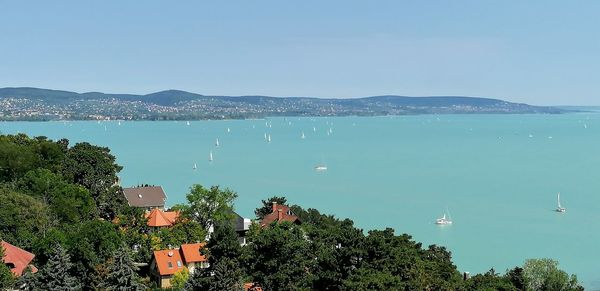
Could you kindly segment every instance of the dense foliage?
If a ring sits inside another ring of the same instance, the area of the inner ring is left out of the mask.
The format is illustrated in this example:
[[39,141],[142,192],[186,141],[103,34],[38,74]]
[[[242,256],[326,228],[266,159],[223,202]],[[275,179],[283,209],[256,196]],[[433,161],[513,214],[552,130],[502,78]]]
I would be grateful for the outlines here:
[[[252,282],[268,290],[581,290],[576,277],[558,269],[558,262],[547,259],[527,260],[524,265],[500,274],[492,270],[465,279],[452,261],[451,253],[442,246],[423,246],[407,234],[397,234],[391,229],[364,231],[356,227],[351,219],[341,219],[295,205],[289,207],[302,223],[275,222],[265,227],[253,224],[246,235],[246,244],[241,246],[231,221],[236,193],[228,189],[193,185],[187,196],[187,203],[175,206],[181,214],[172,227],[153,229],[148,226],[143,210],[128,207],[116,175],[121,169],[109,149],[85,143],[70,146],[67,140],[51,141],[43,137],[31,138],[24,135],[0,136],[0,238],[37,255],[33,263],[40,270],[34,274],[27,271],[17,279],[4,264],[0,264],[0,288],[17,287],[28,290],[136,290],[156,288],[149,269],[153,251],[209,239],[202,250],[208,258],[209,267],[190,273],[186,270],[177,272],[171,282],[176,290],[243,290],[243,283]],[[286,197],[265,198],[255,211],[258,220],[271,212],[273,203],[287,204]]]

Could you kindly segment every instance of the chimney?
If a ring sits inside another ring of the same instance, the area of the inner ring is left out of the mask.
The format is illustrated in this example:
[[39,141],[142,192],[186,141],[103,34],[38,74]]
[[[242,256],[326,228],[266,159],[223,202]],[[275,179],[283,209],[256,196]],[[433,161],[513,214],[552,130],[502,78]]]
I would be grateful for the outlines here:
[[272,203],[272,212],[276,212],[277,210],[277,203],[278,202],[274,201]]
[[470,279],[470,273],[468,272],[464,272],[463,275],[463,280],[465,280],[465,281],[469,279]]
[[282,219],[283,214],[282,216],[282,210],[280,209],[276,210],[278,211],[278,221],[281,221]]

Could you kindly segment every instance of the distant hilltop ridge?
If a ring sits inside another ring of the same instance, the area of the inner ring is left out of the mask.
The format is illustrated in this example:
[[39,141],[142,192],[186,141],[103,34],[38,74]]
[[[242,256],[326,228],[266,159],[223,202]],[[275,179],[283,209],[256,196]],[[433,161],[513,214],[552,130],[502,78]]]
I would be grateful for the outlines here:
[[570,111],[556,107],[536,106],[488,98],[456,96],[410,97],[390,95],[355,98],[276,97],[264,96],[209,96],[177,90],[168,90],[144,95],[128,94],[108,94],[97,92],[79,93],[66,91],[24,87],[10,88],[0,88],[0,120],[80,120],[103,119],[144,120],[184,120],[207,119],[243,119],[282,116],[368,116],[395,115],[438,114],[513,114],[536,113],[556,114]]

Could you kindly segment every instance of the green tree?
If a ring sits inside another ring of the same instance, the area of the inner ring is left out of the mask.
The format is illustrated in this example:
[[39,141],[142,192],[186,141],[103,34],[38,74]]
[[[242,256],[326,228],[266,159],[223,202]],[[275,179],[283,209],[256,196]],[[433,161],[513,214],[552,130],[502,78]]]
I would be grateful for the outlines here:
[[94,216],[96,208],[94,201],[91,197],[87,189],[77,185],[67,184],[61,188],[56,190],[51,200],[50,206],[52,211],[62,223],[73,224],[88,220]]
[[478,274],[466,280],[463,284],[462,290],[494,291],[519,291],[512,283],[508,277],[504,276],[499,276],[493,269],[483,274]]
[[[0,243],[0,290],[3,290],[9,287],[11,287],[14,282],[14,277],[12,272],[7,265],[2,262],[2,258],[3,259],[5,254],[3,246]],[[2,241],[1,239],[0,242]]]
[[109,272],[107,277],[100,285],[100,287],[106,290],[120,290],[124,291],[131,290],[145,290],[145,286],[140,283],[140,279],[137,273],[138,268],[131,259],[129,248],[123,243],[120,248],[115,252],[108,267]]
[[247,262],[250,266],[250,274],[261,286],[267,290],[295,290],[310,289],[314,280],[314,276],[311,272],[314,268],[316,254],[311,253],[310,242],[305,238],[304,233],[300,228],[295,225],[288,222],[282,222],[251,232],[247,246],[250,258]]
[[83,186],[88,189],[92,197],[95,201],[101,217],[110,220],[120,213],[122,208],[126,205],[122,191],[120,187],[114,186],[119,178],[115,175],[123,168],[116,164],[116,158],[111,154],[109,148],[95,146],[85,142],[77,144],[67,150],[63,171],[63,176],[72,182]]
[[228,189],[221,190],[218,186],[212,186],[209,190],[200,185],[196,184],[191,187],[190,190],[186,197],[189,205],[184,206],[182,210],[185,217],[188,217],[201,224],[204,229],[207,229],[214,224],[221,222],[228,221],[232,218],[233,204],[234,200],[238,197],[236,193]]
[[228,259],[238,261],[242,254],[242,249],[238,240],[238,236],[233,227],[230,223],[224,222],[216,225],[209,241],[204,249],[207,250],[208,259],[210,264],[214,264],[223,259]]
[[542,290],[564,290],[568,291],[575,290],[583,290],[583,287],[578,284],[577,277],[574,275],[569,276],[565,271],[559,269],[557,261],[545,258],[543,259],[528,259],[523,266],[523,276],[527,290],[531,290],[535,291]]
[[302,222],[302,227],[307,237],[311,242],[311,252],[316,254],[316,264],[315,269],[311,271],[315,276],[315,280],[313,284],[313,289],[324,290],[338,290],[342,288],[343,282],[354,271],[358,264],[357,258],[363,257],[363,251],[364,235],[361,230],[356,228],[352,220],[348,219],[340,220],[330,215],[325,215],[314,209],[305,210],[295,205],[290,208],[298,216]]
[[185,291],[218,291],[222,290],[239,291],[243,291],[243,273],[237,261],[229,258],[221,258],[215,265],[211,265],[211,269],[197,270],[190,278],[185,285]]
[[48,208],[38,200],[27,195],[21,194],[0,186],[0,237],[13,244],[25,248],[31,248],[35,240],[45,236],[46,231],[52,226],[50,219]]
[[171,288],[175,290],[182,290],[184,287],[189,278],[189,272],[187,268],[183,268],[183,269],[175,273],[172,279],[171,280]]
[[92,218],[95,213],[95,204],[87,189],[79,185],[69,184],[63,180],[62,176],[52,173],[49,169],[37,168],[26,173],[24,177],[19,180],[18,188],[31,196],[39,198],[48,205],[59,220],[64,223],[74,223]]
[[81,283],[73,276],[71,274],[72,265],[70,256],[64,248],[60,245],[56,245],[54,249],[54,253],[50,258],[45,266],[40,270],[36,276],[36,283],[34,289],[45,290],[63,290],[68,291],[81,289]]
[[288,200],[284,197],[273,196],[273,197],[261,201],[262,205],[262,206],[256,209],[255,212],[256,217],[261,221],[264,217],[272,212],[272,206],[273,202],[277,202],[276,203],[281,205],[285,205],[287,201]]
[[75,264],[74,268],[76,272],[86,288],[96,288],[101,283],[96,276],[98,266],[105,263],[122,244],[122,238],[115,225],[109,222],[100,220],[91,220],[78,225],[69,231],[68,240],[69,250]]

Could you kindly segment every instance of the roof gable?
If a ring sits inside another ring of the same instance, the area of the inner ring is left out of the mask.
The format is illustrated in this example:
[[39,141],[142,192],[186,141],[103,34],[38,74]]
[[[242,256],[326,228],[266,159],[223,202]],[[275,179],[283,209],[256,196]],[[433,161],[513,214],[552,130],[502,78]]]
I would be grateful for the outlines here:
[[179,216],[179,211],[163,211],[159,209],[155,208],[150,212],[145,214],[145,216],[148,220],[147,225],[153,227],[165,227],[174,225]]
[[185,267],[184,263],[178,250],[174,249],[175,250],[164,250],[154,251],[154,258],[158,272],[162,276],[168,275],[172,275],[181,270]]
[[188,263],[205,262],[207,261],[207,258],[203,255],[202,255],[200,251],[204,247],[206,243],[197,243],[193,244],[185,244],[181,245],[181,250],[183,257],[183,258],[187,265]]
[[300,222],[299,218],[291,212],[290,208],[284,205],[273,204],[273,208],[271,213],[265,216],[262,220],[260,224],[263,227],[267,226],[276,221],[281,222],[286,221],[299,224]]
[[[17,276],[21,276],[26,267],[29,266],[35,255],[22,249],[15,246],[4,241],[2,241],[1,244],[4,250],[4,257],[2,258],[4,263],[12,265],[11,271]],[[32,264],[31,269],[33,273],[37,272],[37,267],[36,269]]]

